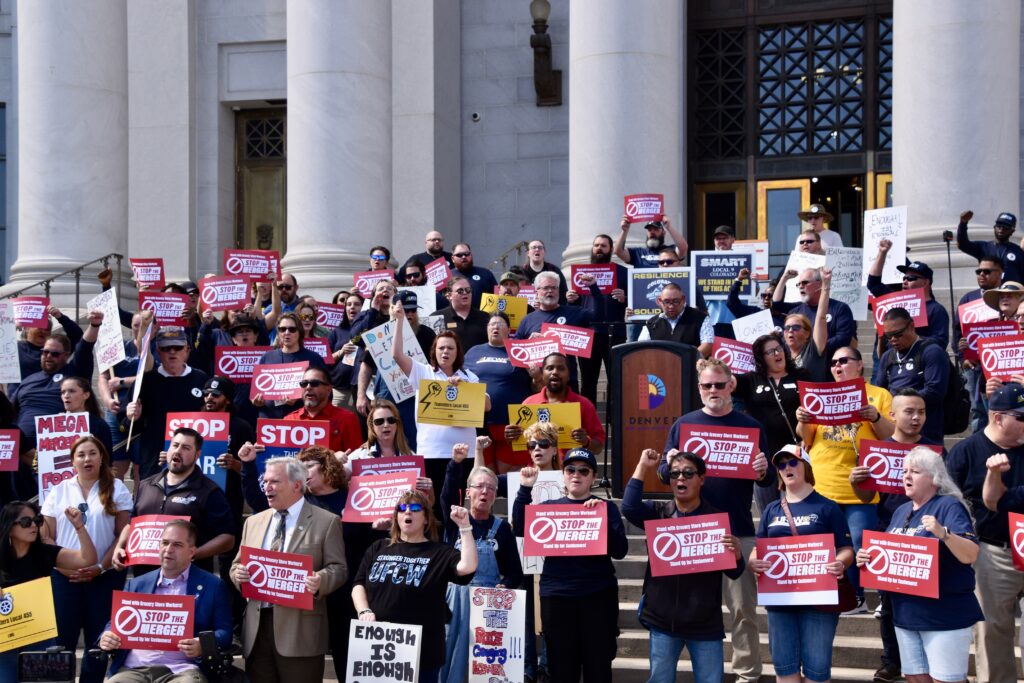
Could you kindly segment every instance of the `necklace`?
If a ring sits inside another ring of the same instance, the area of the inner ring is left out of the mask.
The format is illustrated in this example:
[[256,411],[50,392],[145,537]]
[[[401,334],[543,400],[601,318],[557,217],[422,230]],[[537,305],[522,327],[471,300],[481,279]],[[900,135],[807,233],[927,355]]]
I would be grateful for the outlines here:
[[[901,365],[904,362],[909,358],[914,348],[920,340],[918,338],[907,350],[906,355],[901,357],[899,352],[893,348],[895,355],[897,364]],[[902,366],[897,373],[902,372]]]

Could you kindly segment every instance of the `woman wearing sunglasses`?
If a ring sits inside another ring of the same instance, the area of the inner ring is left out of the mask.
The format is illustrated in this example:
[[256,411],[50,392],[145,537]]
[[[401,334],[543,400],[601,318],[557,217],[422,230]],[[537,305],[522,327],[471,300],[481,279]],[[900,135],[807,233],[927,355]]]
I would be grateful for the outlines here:
[[813,322],[801,314],[791,314],[786,316],[783,328],[783,336],[790,355],[796,367],[806,370],[810,376],[810,381],[823,382],[830,380],[827,363],[825,356],[828,337],[827,320],[832,274],[830,269],[821,269],[821,292],[815,320]]
[[[436,683],[445,659],[445,628],[448,612],[445,596],[449,582],[467,584],[478,565],[476,544],[469,541],[473,533],[468,511],[464,507],[452,506],[450,516],[461,536],[466,539],[459,550],[438,540],[438,523],[430,512],[430,504],[420,491],[408,491],[401,496],[392,516],[390,538],[374,542],[364,556],[354,580],[352,598],[359,620],[417,624],[423,626],[419,668],[419,683]],[[408,580],[415,574],[417,581]]]
[[[859,413],[860,421],[851,424],[827,426],[815,424],[813,415],[802,407],[797,408],[796,415],[798,422],[797,433],[809,447],[811,460],[815,465],[818,491],[827,498],[837,503],[845,516],[852,538],[854,549],[859,550],[864,529],[875,529],[877,522],[877,505],[879,498],[877,494],[867,503],[861,500],[850,483],[850,475],[858,460],[858,447],[861,439],[882,440],[889,438],[894,433],[895,425],[889,418],[893,396],[885,389],[866,382],[865,389],[868,403]],[[836,382],[862,378],[864,366],[860,352],[852,347],[842,347],[834,353],[831,363],[831,372]],[[858,605],[851,613],[865,612],[858,571],[850,570],[846,576],[857,592]]]
[[[776,538],[827,533],[832,536],[835,547],[835,561],[824,565],[824,571],[838,578],[854,563],[854,552],[846,519],[836,504],[815,490],[815,473],[811,467],[812,458],[797,445],[788,445],[773,455],[773,463],[777,469],[782,497],[768,506],[762,514],[757,534],[757,538]],[[768,630],[771,656],[778,683],[800,683],[804,681],[829,681],[831,677],[833,642],[839,618],[839,612],[821,610],[817,605],[801,606],[768,606]],[[750,555],[748,565],[758,577],[770,567],[769,561],[759,559],[756,548]]]
[[322,339],[327,337],[328,333],[327,329],[317,324],[318,308],[314,302],[305,299],[297,308],[296,311],[302,324],[304,333],[304,338],[309,339],[318,338]]
[[334,357],[334,362],[330,367],[333,389],[333,401],[336,406],[350,408],[354,408],[354,396],[353,387],[356,379],[353,374],[356,353],[359,348],[353,343],[352,322],[361,309],[364,298],[355,289],[351,292],[342,290],[335,297],[335,303],[345,306],[344,315],[338,325],[328,332],[327,339]]
[[[4,505],[0,512],[0,594],[2,589],[29,581],[50,576],[54,568],[73,570],[93,566],[97,561],[97,554],[81,512],[77,507],[67,507],[63,513],[72,526],[79,548],[72,549],[44,543],[41,532],[44,520],[38,507],[32,502],[14,501]],[[0,681],[16,681],[18,677],[17,669],[18,653],[24,649],[37,650],[52,645],[53,641],[45,641],[0,653]]]
[[[555,423],[547,422],[539,422],[531,425],[525,429],[522,436],[526,444],[526,453],[529,460],[529,466],[542,471],[560,471],[559,465],[560,451],[558,447],[558,427]],[[476,451],[474,461],[474,467],[486,467],[486,453],[491,444],[491,438],[483,435],[476,438]],[[498,485],[497,498],[508,498],[508,474],[498,474]],[[453,460],[457,459],[453,450]]]
[[[115,541],[128,523],[133,504],[131,495],[124,483],[115,477],[110,467],[108,453],[102,441],[92,435],[85,435],[74,442],[70,453],[75,476],[60,483],[47,494],[42,510],[48,537],[64,548],[76,549],[80,546],[74,525],[60,512],[69,507],[79,510],[99,559],[94,565],[77,569],[56,568],[51,577],[58,625],[59,641],[65,648],[74,651],[83,630],[86,643],[95,643],[100,636],[109,617],[112,601],[112,592],[124,588],[125,573],[113,570],[111,562]],[[105,668],[97,659],[84,658],[80,677],[83,683],[95,683],[103,680]]]
[[[307,361],[310,367],[326,368],[323,359],[318,353],[304,348],[303,343],[305,335],[304,328],[298,314],[294,312],[280,314],[276,326],[277,336],[274,343],[275,348],[264,353],[257,364],[263,365],[282,364]],[[301,399],[283,402],[265,401],[261,393],[252,398],[252,404],[260,410],[260,417],[279,419],[292,410]]]
[[[562,467],[566,495],[561,498],[541,503],[579,505],[588,510],[602,504],[607,506],[607,552],[589,556],[551,556],[546,558],[540,581],[541,613],[548,656],[548,669],[552,681],[579,681],[582,672],[583,682],[612,680],[611,665],[617,648],[618,585],[612,560],[625,558],[628,545],[624,523],[616,505],[592,495],[591,490],[596,476],[597,464],[595,455],[583,447],[566,452]],[[538,468],[527,467],[520,470],[520,486],[513,505],[513,529],[517,536],[525,536],[526,507],[532,503],[532,489],[537,480]]]

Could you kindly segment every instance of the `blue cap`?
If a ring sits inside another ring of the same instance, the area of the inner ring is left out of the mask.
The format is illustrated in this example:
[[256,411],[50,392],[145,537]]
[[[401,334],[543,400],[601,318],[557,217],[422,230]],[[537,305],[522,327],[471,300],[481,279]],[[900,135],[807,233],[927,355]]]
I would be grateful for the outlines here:
[[992,411],[1012,411],[1024,413],[1024,386],[1015,382],[1011,382],[1004,385],[990,395],[988,408]]
[[1013,214],[1009,212],[1001,212],[995,221],[995,226],[1003,226],[1015,229],[1017,222],[1017,217]]
[[568,451],[562,459],[562,464],[563,468],[572,462],[579,461],[586,462],[596,473],[597,467],[597,463],[596,456],[592,452],[585,448],[575,448]]
[[902,273],[914,272],[921,276],[930,280],[933,280],[933,271],[928,265],[918,261],[914,261],[902,266],[897,266],[897,270]]

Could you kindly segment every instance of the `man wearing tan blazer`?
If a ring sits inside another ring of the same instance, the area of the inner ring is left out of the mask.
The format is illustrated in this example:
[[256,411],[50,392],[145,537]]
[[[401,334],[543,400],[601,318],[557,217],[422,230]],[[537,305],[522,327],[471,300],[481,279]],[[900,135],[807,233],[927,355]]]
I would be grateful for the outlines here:
[[[312,556],[313,571],[306,579],[306,588],[314,594],[313,611],[302,610],[250,600],[246,607],[243,623],[243,644],[247,676],[252,683],[304,683],[323,679],[326,652],[328,648],[328,624],[325,596],[343,585],[348,575],[340,520],[336,515],[312,505],[304,499],[307,469],[297,458],[271,458],[267,461],[263,484],[270,508],[247,519],[242,530],[241,546]],[[239,587],[249,580],[249,574],[241,559],[241,550],[231,565],[231,579]]]

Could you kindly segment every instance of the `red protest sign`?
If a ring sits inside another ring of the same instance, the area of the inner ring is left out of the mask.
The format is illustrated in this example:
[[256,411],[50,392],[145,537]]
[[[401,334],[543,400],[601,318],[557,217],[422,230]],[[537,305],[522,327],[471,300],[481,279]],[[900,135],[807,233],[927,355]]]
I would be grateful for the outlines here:
[[23,296],[10,299],[13,309],[13,314],[16,326],[24,328],[32,328],[47,329],[49,325],[47,310],[50,304],[48,297],[34,296]]
[[958,310],[958,315],[962,330],[964,324],[975,323],[990,320],[997,319],[999,315],[998,311],[990,307],[984,302],[983,297],[978,299],[959,305]]
[[589,359],[592,353],[594,340],[594,331],[588,328],[584,328],[568,325],[561,325],[549,323],[543,323],[541,330],[542,335],[549,336],[557,336],[561,342],[563,353]]
[[122,649],[178,651],[178,641],[194,637],[194,609],[195,597],[190,595],[160,595],[144,593],[136,593],[114,590],[109,628],[120,638]]
[[603,555],[607,553],[607,507],[603,503],[588,509],[576,504],[526,505],[525,522],[525,535],[523,553],[529,556],[578,556]]
[[311,556],[240,546],[240,561],[249,573],[249,581],[241,584],[241,593],[243,597],[293,608],[308,610],[313,610],[313,594],[307,590],[305,579],[313,573],[312,560]]
[[859,411],[868,405],[865,388],[864,378],[855,379],[839,382],[818,383],[797,381],[801,406],[814,416],[813,423],[823,425],[839,425],[860,422]]
[[540,364],[546,356],[552,353],[563,353],[563,348],[559,337],[541,337],[527,340],[506,339],[505,346],[511,365],[528,369],[534,365]]
[[335,361],[328,342],[325,338],[308,337],[303,340],[303,347],[314,352],[321,356],[326,365],[332,365]]
[[939,542],[937,538],[921,538],[913,536],[864,530],[862,545],[871,557],[860,569],[860,579],[862,587],[935,599],[939,598],[939,562],[938,558]]
[[19,429],[0,429],[0,472],[11,471],[17,471],[19,467],[19,457],[20,437],[21,433]]
[[1024,571],[1024,514],[1009,512],[1008,516],[1010,537],[1013,554],[1013,561],[1015,568],[1019,571]]
[[760,477],[753,467],[753,461],[759,451],[760,430],[755,428],[710,426],[683,424],[680,429],[680,451],[694,453],[703,459],[707,467],[707,476],[727,478],[752,479],[756,480]]
[[162,289],[165,285],[165,275],[163,258],[150,258],[146,259],[140,258],[130,258],[129,260],[133,275],[135,281],[138,289],[153,289],[157,290]]
[[757,538],[756,543],[757,557],[770,563],[770,567],[757,578],[758,605],[838,605],[838,589],[837,578],[826,571],[826,566],[835,561],[834,537],[829,534],[813,534],[804,536],[769,538]]
[[660,220],[664,214],[664,194],[634,194],[624,196],[624,212],[632,223]]
[[617,267],[613,264],[572,264],[570,270],[570,277],[573,291],[583,295],[590,295],[590,285],[585,281],[588,276],[593,277],[597,286],[602,294],[609,294],[618,286],[617,279]]
[[445,286],[451,276],[451,271],[445,258],[441,257],[425,265],[425,276],[429,285],[433,285],[436,291],[441,291]]
[[348,500],[342,515],[342,522],[371,523],[382,518],[390,518],[401,495],[415,488],[417,476],[415,472],[406,471],[387,474],[353,476],[349,485]]
[[345,320],[345,306],[321,302],[317,302],[317,314],[316,325],[332,330]]
[[308,360],[294,363],[254,365],[250,389],[250,399],[262,395],[263,400],[281,400],[285,401],[301,398],[302,390],[298,385],[309,364]]
[[354,286],[364,298],[368,298],[372,295],[375,284],[381,280],[395,280],[394,269],[380,271],[367,271],[355,273],[353,276]]
[[425,476],[424,457],[419,455],[411,455],[409,456],[381,457],[359,458],[350,461],[353,476],[374,475],[381,475],[399,472],[413,472],[420,476]]
[[858,445],[858,465],[868,468],[870,479],[860,483],[861,488],[886,493],[904,494],[905,490],[903,485],[904,461],[907,452],[920,445],[941,454],[941,447],[922,444],[909,444],[861,439]]
[[978,352],[985,379],[997,378],[1005,382],[1011,381],[1012,375],[1024,373],[1024,334],[1018,334],[999,337],[980,339],[978,343]]
[[226,412],[176,412],[167,414],[165,440],[173,439],[173,433],[180,428],[190,428],[199,433],[205,441],[220,442],[227,442],[230,438],[229,430],[230,424],[230,415]]
[[217,346],[215,350],[215,374],[226,376],[236,383],[250,384],[252,378],[253,370],[265,353],[273,348],[269,346],[243,347],[224,346]]
[[152,310],[157,321],[160,325],[183,327],[188,323],[183,316],[184,309],[191,305],[191,298],[186,294],[181,294],[170,292],[156,292],[140,291],[138,295],[139,311]]
[[725,512],[691,517],[648,520],[644,524],[652,577],[656,577],[733,569],[738,565],[734,552],[727,550],[723,543],[724,536],[731,534],[728,516]]
[[978,348],[978,342],[982,339],[987,339],[995,337],[1010,336],[1018,334],[1020,330],[1018,323],[1014,321],[1000,320],[991,320],[974,323],[966,323],[962,325],[963,337],[967,342],[967,347],[962,351],[964,360],[979,361]]
[[883,334],[882,323],[884,316],[891,308],[904,308],[912,318],[915,328],[928,325],[923,288],[893,292],[873,299],[873,307],[876,330],[879,335]]
[[213,276],[201,279],[199,284],[202,309],[217,312],[231,310],[240,310],[250,303],[250,280],[243,276]]
[[226,275],[241,276],[251,281],[277,281],[281,276],[279,251],[273,250],[256,250],[224,249],[223,256],[223,271]]
[[715,336],[712,351],[712,357],[719,359],[728,366],[734,373],[739,374],[750,372],[755,369],[753,358],[752,344]]
[[158,515],[143,515],[132,518],[125,547],[126,555],[126,565],[160,565],[160,542],[164,528],[167,522],[177,519],[190,521],[190,516]]
[[256,430],[258,443],[265,447],[264,453],[258,457],[258,467],[262,468],[262,462],[271,457],[296,455],[299,450],[312,445],[328,446],[330,441],[330,423],[325,420],[291,420],[258,418]]

